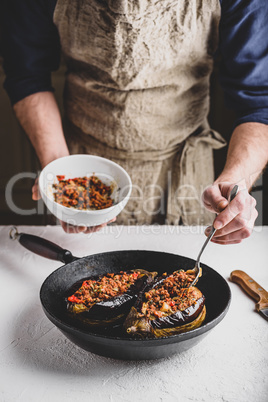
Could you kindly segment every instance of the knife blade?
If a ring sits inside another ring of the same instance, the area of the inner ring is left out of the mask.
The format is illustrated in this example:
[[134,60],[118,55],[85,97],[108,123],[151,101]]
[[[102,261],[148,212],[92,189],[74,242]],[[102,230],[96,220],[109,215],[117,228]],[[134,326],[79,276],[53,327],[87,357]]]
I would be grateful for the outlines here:
[[247,294],[253,298],[257,302],[256,306],[256,311],[260,313],[268,321],[268,292],[245,272],[240,270],[231,271],[230,278],[232,282],[236,283],[244,289]]

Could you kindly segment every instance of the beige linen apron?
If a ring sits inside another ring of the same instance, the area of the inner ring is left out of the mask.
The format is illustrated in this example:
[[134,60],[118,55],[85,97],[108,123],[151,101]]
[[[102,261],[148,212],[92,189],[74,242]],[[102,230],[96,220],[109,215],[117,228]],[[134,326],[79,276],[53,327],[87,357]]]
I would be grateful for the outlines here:
[[172,223],[197,224],[210,224],[213,216],[205,210],[200,199],[203,189],[213,182],[213,149],[222,147],[225,143],[221,136],[210,129],[206,119],[209,107],[209,80],[213,65],[213,54],[218,44],[218,27],[220,16],[220,5],[218,0],[151,0],[102,0],[58,0],[54,15],[67,65],[65,93],[65,108],[67,120],[65,133],[72,153],[86,153],[98,155],[112,159],[127,170],[133,181],[132,197],[124,210],[117,219],[117,223],[132,224]]

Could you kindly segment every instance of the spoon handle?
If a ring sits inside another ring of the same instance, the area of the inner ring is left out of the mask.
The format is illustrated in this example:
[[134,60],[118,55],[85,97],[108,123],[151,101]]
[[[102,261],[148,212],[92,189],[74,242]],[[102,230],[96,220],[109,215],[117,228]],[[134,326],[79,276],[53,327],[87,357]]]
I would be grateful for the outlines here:
[[210,241],[214,234],[216,230],[213,225],[211,231],[209,235],[205,241],[198,255],[196,263],[199,264],[201,256],[203,252],[209,241]]
[[[234,199],[238,192],[238,185],[236,185],[232,188],[229,198],[229,203]],[[216,230],[213,225],[212,228],[212,229],[210,234],[208,238],[208,241],[210,241],[214,234]]]
[[[215,234],[216,230],[213,225],[210,233],[203,245],[197,258],[197,264],[199,264],[200,258],[206,246],[213,236]],[[229,198],[229,203],[234,199],[238,192],[238,185],[235,185],[231,191]]]
[[238,192],[238,187],[239,189],[238,185],[235,185],[231,191],[230,195],[229,199],[230,197],[229,203],[234,199]]

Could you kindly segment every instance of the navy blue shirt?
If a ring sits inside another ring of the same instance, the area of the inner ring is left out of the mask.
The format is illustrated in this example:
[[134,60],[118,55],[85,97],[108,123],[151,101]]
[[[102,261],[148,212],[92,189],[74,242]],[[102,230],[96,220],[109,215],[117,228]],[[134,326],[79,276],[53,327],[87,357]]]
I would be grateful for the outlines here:
[[[237,112],[236,125],[246,122],[257,122],[268,124],[268,0],[219,0],[222,8],[221,19],[219,28],[220,32],[219,51],[222,56],[220,79],[225,92],[227,106]],[[53,23],[53,14],[57,0],[2,0],[1,20],[2,32],[2,51],[4,58],[4,68],[6,75],[4,86],[13,104],[31,94],[42,91],[54,91],[51,82],[51,72],[58,69],[60,61],[60,41],[56,26]]]

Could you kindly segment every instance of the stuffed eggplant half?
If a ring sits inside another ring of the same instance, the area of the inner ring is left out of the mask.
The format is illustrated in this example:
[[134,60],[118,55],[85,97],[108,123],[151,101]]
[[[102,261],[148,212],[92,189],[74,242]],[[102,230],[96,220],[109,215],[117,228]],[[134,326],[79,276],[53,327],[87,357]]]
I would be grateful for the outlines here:
[[139,294],[144,288],[152,283],[157,274],[156,272],[150,272],[143,270],[134,270],[130,271],[122,271],[118,273],[111,273],[98,277],[86,279],[78,285],[78,289],[73,293],[66,297],[67,309],[70,314],[76,319],[81,321],[88,326],[105,326],[118,323],[124,319],[135,302]]
[[193,279],[193,275],[192,271],[187,271],[179,270],[168,276],[165,274],[160,278],[156,280],[152,286],[148,285],[144,292],[140,294],[135,303],[132,307],[123,325],[126,332],[131,336],[145,338],[157,338],[177,334],[191,330],[200,326],[204,320],[206,315],[205,298],[201,291],[198,288],[189,286]]

